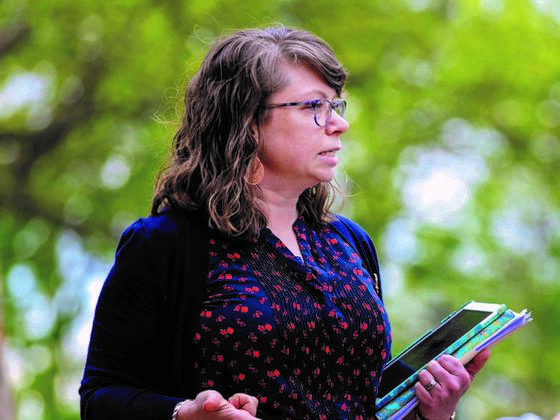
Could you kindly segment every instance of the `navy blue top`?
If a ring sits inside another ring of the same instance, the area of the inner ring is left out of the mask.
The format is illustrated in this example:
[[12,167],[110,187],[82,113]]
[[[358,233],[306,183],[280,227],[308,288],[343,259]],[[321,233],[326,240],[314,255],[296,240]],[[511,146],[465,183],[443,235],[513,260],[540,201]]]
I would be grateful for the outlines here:
[[258,416],[267,419],[375,419],[375,400],[382,369],[390,352],[389,324],[381,300],[374,292],[372,279],[355,250],[327,227],[315,232],[300,217],[294,226],[303,260],[296,256],[268,229],[264,229],[258,240],[241,247],[216,232],[210,232],[210,266],[207,295],[195,332],[197,385],[202,389],[215,389],[228,396],[236,392],[244,392],[257,397],[260,401]]
[[[260,398],[258,417],[269,419],[374,418],[376,394],[382,369],[390,353],[390,327],[380,298],[373,290],[378,281],[377,262],[371,240],[359,226],[345,218],[343,237],[329,225],[318,231],[311,229],[301,217],[293,224],[304,259],[296,258],[268,228],[254,241],[235,241],[205,227],[205,222],[183,212],[165,212],[160,215],[139,220],[126,230],[119,243],[114,264],[99,297],[80,394],[82,419],[169,419],[174,405],[182,399],[194,396],[203,389],[216,389],[227,397],[236,392],[245,392]],[[351,233],[352,246],[344,239]],[[197,277],[202,287],[197,292]]]

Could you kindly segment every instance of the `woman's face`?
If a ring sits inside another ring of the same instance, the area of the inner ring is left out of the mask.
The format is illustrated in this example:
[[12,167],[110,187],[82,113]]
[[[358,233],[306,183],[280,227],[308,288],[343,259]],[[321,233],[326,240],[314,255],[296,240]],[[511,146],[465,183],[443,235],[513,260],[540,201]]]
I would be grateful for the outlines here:
[[[321,182],[329,182],[334,176],[338,159],[336,155],[342,148],[340,136],[347,131],[350,124],[333,110],[329,123],[324,127],[320,127],[315,123],[312,109],[303,105],[273,108],[269,110],[270,118],[261,126],[258,140],[261,144],[260,158],[264,168],[264,178],[260,184],[261,188],[275,191],[279,193],[299,196],[304,190]],[[281,70],[287,81],[285,87],[272,95],[269,100],[269,105],[321,99],[333,100],[336,96],[335,90],[327,85],[313,69],[305,65],[286,65]]]

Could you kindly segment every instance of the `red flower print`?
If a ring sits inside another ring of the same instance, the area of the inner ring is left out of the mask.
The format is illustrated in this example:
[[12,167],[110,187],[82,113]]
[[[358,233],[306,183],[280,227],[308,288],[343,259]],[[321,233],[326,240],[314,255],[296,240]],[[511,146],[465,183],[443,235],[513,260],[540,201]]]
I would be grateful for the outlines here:
[[270,324],[266,324],[264,325],[258,325],[258,330],[262,332],[269,331],[273,330],[272,329],[272,326]]
[[[199,324],[192,337],[200,351],[199,368],[198,387],[211,388],[230,381],[245,391],[249,380],[262,391],[255,392],[259,402],[269,408],[282,407],[282,419],[306,418],[331,419],[325,410],[321,415],[313,410],[323,401],[336,406],[341,418],[369,419],[374,417],[370,401],[379,385],[379,366],[371,366],[371,361],[380,358],[384,366],[389,356],[390,329],[379,315],[384,312],[382,304],[372,290],[374,284],[365,269],[359,254],[328,227],[321,230],[310,229],[302,216],[293,227],[305,256],[303,261],[308,267],[294,259],[284,244],[268,231],[242,247],[218,237],[212,238],[209,253],[209,304],[200,311]],[[298,416],[300,404],[309,407]],[[296,390],[294,383],[300,383],[303,388]],[[316,354],[318,360],[310,360],[311,354]],[[338,366],[333,372],[329,366]],[[228,357],[237,353],[240,357]],[[298,361],[290,366],[292,360]]]
[[232,327],[229,327],[225,329],[220,329],[220,334],[227,336],[233,334],[234,330]]
[[241,304],[239,304],[234,307],[234,311],[243,313],[247,313],[249,309],[248,307]]

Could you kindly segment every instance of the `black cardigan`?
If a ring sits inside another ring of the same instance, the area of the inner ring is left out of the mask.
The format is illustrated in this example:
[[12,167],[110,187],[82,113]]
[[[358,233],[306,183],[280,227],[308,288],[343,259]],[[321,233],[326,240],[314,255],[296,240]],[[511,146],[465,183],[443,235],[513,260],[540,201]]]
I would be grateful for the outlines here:
[[[187,339],[191,337],[192,325],[201,308],[204,283],[207,275],[208,245],[207,219],[197,213],[168,210],[159,215],[140,219],[124,232],[117,248],[114,264],[103,286],[96,309],[85,368],[80,390],[82,419],[123,420],[169,420],[174,406],[184,398],[194,398],[197,392],[188,381],[192,376],[192,348]],[[379,268],[374,246],[366,231],[350,220],[338,215],[331,225],[360,255],[375,284],[375,288],[380,297]]]

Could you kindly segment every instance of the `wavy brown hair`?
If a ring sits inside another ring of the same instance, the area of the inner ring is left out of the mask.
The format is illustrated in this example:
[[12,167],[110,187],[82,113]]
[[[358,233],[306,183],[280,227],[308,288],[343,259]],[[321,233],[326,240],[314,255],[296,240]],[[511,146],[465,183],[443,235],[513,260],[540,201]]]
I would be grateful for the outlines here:
[[[257,236],[261,228],[266,226],[266,217],[257,204],[260,189],[249,183],[257,160],[258,146],[254,133],[268,117],[270,111],[264,108],[270,96],[284,86],[286,81],[279,69],[281,63],[302,63],[312,67],[339,96],[346,80],[346,73],[327,44],[309,32],[283,27],[243,30],[218,41],[209,52],[187,87],[184,99],[185,110],[180,127],[175,135],[173,153],[169,163],[157,179],[152,204],[152,214],[157,214],[167,207],[201,211],[207,214],[211,226],[230,236],[245,238]],[[327,222],[333,195],[333,184],[320,183],[304,191],[298,202],[298,211],[315,227]]]

